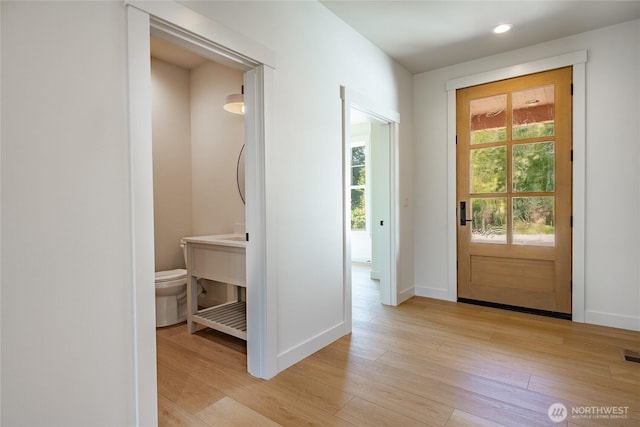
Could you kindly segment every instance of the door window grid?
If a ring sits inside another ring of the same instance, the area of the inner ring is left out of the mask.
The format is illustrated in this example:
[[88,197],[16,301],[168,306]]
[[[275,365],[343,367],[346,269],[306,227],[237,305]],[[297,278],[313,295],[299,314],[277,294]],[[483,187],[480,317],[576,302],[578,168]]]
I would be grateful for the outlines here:
[[[555,121],[554,84],[520,91],[470,100],[470,151],[469,177],[473,224],[471,238],[473,243],[488,243],[545,246],[555,246]],[[544,138],[544,141],[529,141],[537,138]],[[506,197],[495,197],[506,192]],[[509,120],[512,126],[505,126]]]

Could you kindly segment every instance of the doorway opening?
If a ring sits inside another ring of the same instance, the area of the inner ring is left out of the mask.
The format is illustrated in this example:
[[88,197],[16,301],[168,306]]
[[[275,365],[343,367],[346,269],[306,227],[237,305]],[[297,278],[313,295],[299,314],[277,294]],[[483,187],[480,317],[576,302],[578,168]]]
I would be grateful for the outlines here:
[[[244,144],[244,129],[243,116],[225,111],[222,106],[227,95],[241,90],[243,83],[243,72],[208,59],[153,36],[150,41],[152,89],[152,120],[155,275],[186,270],[184,251],[180,243],[183,238],[193,236],[231,234],[245,235],[244,184],[244,160],[242,155]],[[198,308],[217,306],[231,301],[236,297],[234,286],[199,279]],[[187,304],[182,292],[177,296],[178,309],[174,319],[173,307],[164,308],[156,299],[156,326],[164,326],[185,320]]]
[[341,92],[343,104],[344,213],[344,245],[345,321],[347,333],[351,331],[352,303],[353,305],[352,283],[359,279],[374,280],[378,285],[379,303],[390,305],[397,305],[397,295],[396,270],[397,266],[396,243],[397,230],[396,169],[395,163],[396,159],[397,125],[399,121],[399,114],[382,110],[365,98],[342,87]]
[[[370,278],[377,282],[390,280],[388,277],[387,254],[382,252],[389,246],[385,241],[386,233],[381,228],[389,217],[389,124],[352,106],[350,113],[350,142],[351,158],[350,190],[351,204],[351,259],[353,264],[358,264],[358,277],[362,277],[362,271],[368,269]],[[354,267],[352,277],[353,281],[356,270]]]
[[[266,300],[264,232],[264,181],[262,177],[264,173],[264,99],[266,67],[245,57],[234,56],[218,45],[193,36],[183,29],[159,19],[151,17],[148,26],[149,42],[153,37],[191,53],[199,55],[231,72],[236,71],[242,75],[240,86],[244,86],[245,113],[241,127],[245,137],[232,152],[233,160],[227,163],[235,172],[240,151],[245,157],[245,202],[252,208],[245,211],[245,229],[250,237],[246,245],[246,261],[247,283],[252,285],[246,287],[247,316],[246,317],[248,334],[251,329],[251,339],[247,339],[247,369],[253,376],[264,377],[275,375],[275,351],[266,352],[266,331],[272,322],[267,319]],[[230,179],[230,191],[235,194],[237,183]],[[274,369],[267,374],[265,370],[269,364]],[[151,55],[150,49],[146,51],[147,59]],[[195,227],[197,215],[192,215]],[[146,187],[146,191],[154,191]],[[273,360],[266,359],[273,356]],[[245,148],[241,149],[243,143]]]

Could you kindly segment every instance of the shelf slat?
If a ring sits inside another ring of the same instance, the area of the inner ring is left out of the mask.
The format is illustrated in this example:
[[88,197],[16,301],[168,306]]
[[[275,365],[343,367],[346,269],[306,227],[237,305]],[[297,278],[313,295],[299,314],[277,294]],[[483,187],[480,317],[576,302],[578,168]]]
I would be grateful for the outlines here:
[[192,321],[197,323],[242,339],[246,341],[247,337],[246,329],[246,303],[242,301],[233,302],[201,310],[200,310],[192,316]]

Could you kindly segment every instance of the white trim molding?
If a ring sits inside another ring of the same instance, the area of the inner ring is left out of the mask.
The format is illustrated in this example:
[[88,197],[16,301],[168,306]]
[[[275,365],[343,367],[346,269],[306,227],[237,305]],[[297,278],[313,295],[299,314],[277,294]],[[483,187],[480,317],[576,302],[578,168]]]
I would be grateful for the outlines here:
[[129,135],[130,177],[132,281],[134,333],[133,337],[134,359],[135,412],[136,426],[157,425],[157,391],[156,368],[155,314],[155,297],[154,276],[155,266],[153,245],[154,239],[153,216],[153,179],[151,121],[151,101],[150,61],[139,52],[149,52],[149,15],[136,9],[128,8],[127,12],[128,40],[128,69]]
[[197,39],[206,40],[208,45],[212,41],[236,63],[261,64],[276,68],[276,53],[254,40],[202,15],[191,9],[174,1],[161,1],[125,0],[125,4],[129,5],[149,14],[156,20],[184,30],[194,37],[189,37],[189,45],[197,45]]
[[345,334],[346,325],[342,322],[338,324],[304,341],[304,342],[278,354],[278,361],[277,363],[278,373],[284,370],[303,359],[325,347],[344,336]]
[[[447,114],[448,118],[447,129],[447,164],[448,168],[447,199],[448,204],[447,237],[448,245],[447,252],[448,290],[446,300],[457,301],[457,284],[456,201],[456,90],[462,88],[569,66],[573,66],[573,165],[572,169],[573,187],[572,272],[573,287],[572,300],[572,321],[585,322],[585,241],[586,149],[586,64],[588,57],[586,49],[561,55],[449,80],[446,84],[448,99]],[[416,288],[416,294],[438,297],[426,288]]]

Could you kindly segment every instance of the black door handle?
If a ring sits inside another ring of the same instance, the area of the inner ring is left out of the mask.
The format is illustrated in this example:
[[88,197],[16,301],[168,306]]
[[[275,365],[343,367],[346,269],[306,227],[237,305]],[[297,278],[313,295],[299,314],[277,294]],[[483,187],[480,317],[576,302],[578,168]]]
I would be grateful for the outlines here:
[[464,201],[460,201],[460,225],[462,226],[466,226],[467,221],[473,222],[473,218],[469,219],[466,219],[466,202]]

